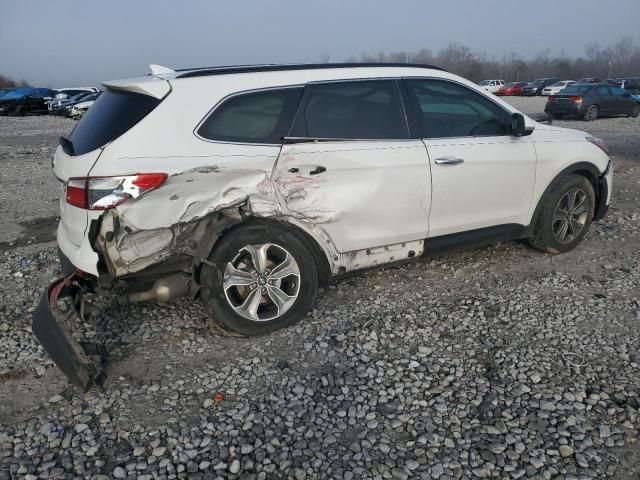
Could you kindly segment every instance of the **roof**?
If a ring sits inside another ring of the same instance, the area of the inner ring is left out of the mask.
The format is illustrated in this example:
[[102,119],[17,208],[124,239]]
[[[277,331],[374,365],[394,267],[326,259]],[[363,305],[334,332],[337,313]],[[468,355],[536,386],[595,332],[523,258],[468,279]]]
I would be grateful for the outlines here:
[[241,73],[266,72],[281,71],[308,70],[344,68],[396,67],[432,69],[443,71],[445,70],[437,66],[421,64],[399,63],[322,63],[318,64],[286,64],[282,65],[274,64],[225,66],[196,68],[177,70],[175,78],[184,78],[217,75],[221,75]]

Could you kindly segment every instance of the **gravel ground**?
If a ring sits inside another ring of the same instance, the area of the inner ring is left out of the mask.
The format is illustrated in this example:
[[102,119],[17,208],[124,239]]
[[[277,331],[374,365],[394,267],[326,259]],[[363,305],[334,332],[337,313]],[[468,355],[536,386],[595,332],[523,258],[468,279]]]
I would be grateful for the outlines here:
[[[30,331],[31,315],[44,288],[59,274],[54,239],[59,185],[51,176],[50,161],[58,136],[73,127],[70,120],[46,117],[0,118],[0,155],[2,182],[0,208],[0,480],[11,478],[296,478],[363,478],[640,479],[640,298],[640,198],[640,121],[626,118],[602,119],[595,122],[555,121],[556,125],[587,130],[609,142],[615,162],[614,206],[604,221],[594,225],[578,249],[560,256],[543,255],[520,243],[506,243],[377,271],[332,284],[319,297],[314,310],[299,325],[253,340],[220,335],[210,328],[200,305],[181,301],[164,306],[148,304],[106,314],[97,325],[78,326],[106,343],[111,355],[106,384],[87,393],[71,388],[39,347]],[[509,99],[526,113],[543,111],[542,98]]]

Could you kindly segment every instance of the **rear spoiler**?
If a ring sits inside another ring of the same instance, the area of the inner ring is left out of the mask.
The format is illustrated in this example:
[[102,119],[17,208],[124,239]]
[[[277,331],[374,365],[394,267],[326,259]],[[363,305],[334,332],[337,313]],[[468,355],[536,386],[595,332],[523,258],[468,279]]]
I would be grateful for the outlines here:
[[167,80],[153,76],[147,76],[128,79],[101,82],[103,86],[108,89],[132,92],[147,95],[162,100],[171,90],[171,86]]

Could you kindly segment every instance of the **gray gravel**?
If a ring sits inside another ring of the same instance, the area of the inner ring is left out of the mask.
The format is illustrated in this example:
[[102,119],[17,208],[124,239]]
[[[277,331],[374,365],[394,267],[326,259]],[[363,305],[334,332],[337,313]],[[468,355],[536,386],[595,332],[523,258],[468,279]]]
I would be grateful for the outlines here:
[[[2,165],[0,270],[0,478],[146,478],[317,479],[327,478],[426,479],[476,478],[525,479],[637,479],[640,474],[640,267],[640,198],[640,121],[624,118],[554,123],[590,131],[609,142],[616,162],[614,206],[606,220],[593,226],[580,248],[560,256],[543,255],[518,242],[501,244],[369,273],[333,284],[320,295],[314,310],[300,324],[257,340],[221,336],[209,327],[201,305],[180,301],[162,307],[151,304],[110,312],[96,325],[78,325],[78,331],[107,343],[111,356],[106,385],[85,394],[69,387],[31,335],[29,318],[46,284],[59,274],[53,239],[59,186],[51,176],[50,161],[56,137],[74,125],[66,119],[42,117],[0,118],[0,161]],[[526,112],[542,111],[542,99],[509,99]]]

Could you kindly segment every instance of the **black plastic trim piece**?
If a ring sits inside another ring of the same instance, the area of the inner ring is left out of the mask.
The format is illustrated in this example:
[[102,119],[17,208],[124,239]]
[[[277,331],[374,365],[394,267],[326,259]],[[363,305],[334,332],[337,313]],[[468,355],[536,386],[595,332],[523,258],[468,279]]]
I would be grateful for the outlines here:
[[333,63],[311,64],[270,65],[249,65],[235,66],[213,67],[206,67],[195,69],[177,70],[177,72],[186,71],[175,78],[186,78],[215,75],[221,75],[243,73],[307,70],[332,69],[335,68],[361,68],[384,67],[395,67],[418,68],[446,71],[442,68],[433,65],[400,63],[382,63]]
[[526,228],[525,226],[517,224],[503,224],[474,230],[445,235],[425,239],[424,257],[440,255],[447,252],[482,246],[487,244],[505,241],[509,241],[523,238]]

